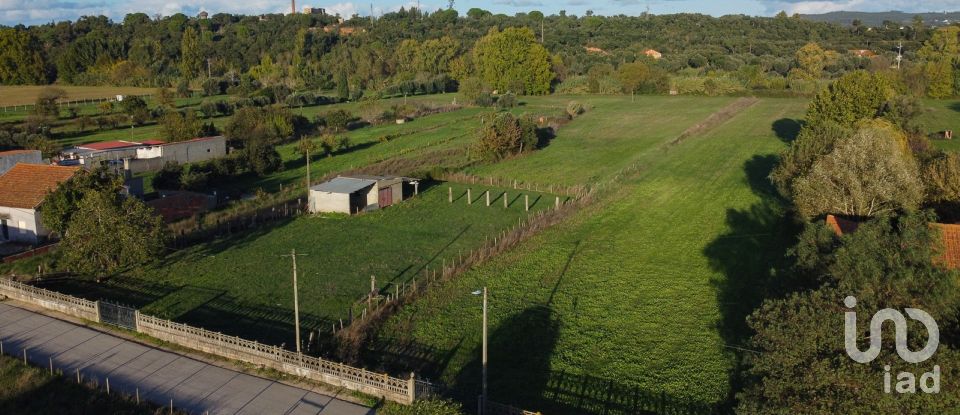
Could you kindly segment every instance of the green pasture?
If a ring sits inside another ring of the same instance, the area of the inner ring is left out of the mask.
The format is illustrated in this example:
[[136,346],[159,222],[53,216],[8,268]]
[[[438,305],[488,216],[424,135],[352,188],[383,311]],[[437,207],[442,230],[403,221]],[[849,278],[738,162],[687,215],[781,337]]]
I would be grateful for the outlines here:
[[[170,253],[165,258],[102,283],[85,280],[70,280],[52,284],[49,288],[93,299],[105,299],[142,308],[143,312],[272,344],[293,344],[293,302],[291,258],[282,256],[294,249],[303,256],[298,257],[300,312],[305,335],[309,330],[321,330],[327,337],[333,322],[348,318],[350,305],[370,290],[370,276],[376,276],[378,288],[391,293],[395,286],[422,275],[425,267],[435,267],[475,248],[527,215],[522,196],[512,191],[508,192],[509,208],[504,208],[500,189],[493,189],[492,206],[486,207],[482,192],[488,187],[471,185],[473,204],[467,204],[465,185],[441,184],[427,189],[411,199],[382,210],[357,216],[333,214],[303,216],[295,219],[266,224],[254,230],[242,232]],[[552,207],[555,201],[553,196],[530,193],[533,211]],[[453,187],[455,202],[447,201],[449,185]]]
[[945,150],[960,151],[960,138],[955,135],[960,134],[960,100],[924,100],[928,110],[919,118],[929,133],[937,133],[947,130],[953,130],[955,137],[953,140],[932,140],[934,146]]
[[[770,272],[784,257],[784,249],[792,243],[792,229],[782,221],[782,209],[766,178],[777,154],[795,131],[795,120],[805,112],[804,100],[765,99],[719,127],[665,150],[661,146],[673,137],[670,133],[632,148],[629,155],[612,155],[605,152],[622,150],[616,146],[596,146],[597,159],[636,158],[646,166],[638,176],[625,181],[614,195],[503,255],[432,292],[392,317],[367,355],[391,369],[412,368],[452,386],[452,394],[469,403],[480,393],[480,300],[470,293],[486,285],[490,291],[490,399],[550,414],[710,413],[710,409],[727,401],[736,384],[731,380],[745,336],[744,317],[754,308],[771,279]],[[615,121],[625,136],[657,120],[627,117],[628,122]],[[665,102],[648,101],[649,106],[668,106],[673,98],[659,98]],[[559,144],[544,149],[541,158],[562,149]],[[561,177],[559,169],[547,171],[546,178]],[[565,140],[574,128],[567,128],[555,141]],[[688,106],[701,107],[697,100]]]

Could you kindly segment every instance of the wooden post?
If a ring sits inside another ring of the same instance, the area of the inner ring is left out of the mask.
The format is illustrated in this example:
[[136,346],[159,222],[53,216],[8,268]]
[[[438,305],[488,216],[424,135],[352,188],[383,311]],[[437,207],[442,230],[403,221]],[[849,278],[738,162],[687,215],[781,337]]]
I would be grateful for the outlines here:
[[560,207],[560,200],[559,195],[557,198],[556,196],[555,207],[558,208]]
[[506,191],[504,192],[503,193],[503,202],[504,208],[508,208],[508,195]]
[[81,382],[81,378],[79,368],[76,368],[76,372],[77,382],[79,385]]
[[529,195],[524,194],[525,202],[525,211],[529,211]]
[[140,400],[139,389],[137,386],[136,391],[136,402],[139,406],[140,403]]
[[27,363],[27,348],[24,348],[23,351],[23,359],[25,366]]
[[468,188],[467,191],[467,203],[468,205],[472,204],[472,197],[471,188]]
[[109,379],[107,376],[106,381],[106,392],[108,396],[110,393],[110,386]]
[[486,201],[486,206],[489,207],[490,205],[490,192],[488,189],[485,193]]
[[452,189],[452,187],[448,187],[448,200],[451,204],[453,202]]
[[49,360],[49,370],[51,377],[53,374],[53,368],[52,357],[50,357]]

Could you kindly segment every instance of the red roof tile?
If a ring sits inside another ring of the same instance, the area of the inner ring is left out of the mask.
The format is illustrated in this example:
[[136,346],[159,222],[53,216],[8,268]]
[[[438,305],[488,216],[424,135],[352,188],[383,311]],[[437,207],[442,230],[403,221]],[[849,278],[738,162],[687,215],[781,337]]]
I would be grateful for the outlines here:
[[8,151],[4,151],[0,152],[0,157],[13,155],[24,154],[34,153],[40,151],[38,150],[10,150]]
[[100,151],[107,150],[126,148],[142,146],[140,143],[121,141],[108,141],[106,142],[98,142],[79,145],[78,147],[81,148]]
[[19,163],[0,177],[0,206],[27,209],[34,209],[41,204],[47,193],[53,191],[62,182],[70,178],[79,171],[80,167],[68,167]]
[[828,214],[826,218],[826,223],[839,237],[845,234],[854,232],[860,224],[858,222],[847,219],[837,217],[833,215]]
[[165,141],[161,140],[146,140],[141,143],[141,144],[148,145],[161,145],[166,143]]
[[931,224],[940,230],[943,238],[943,253],[940,259],[946,266],[952,269],[956,269],[960,268],[960,225],[935,223]]

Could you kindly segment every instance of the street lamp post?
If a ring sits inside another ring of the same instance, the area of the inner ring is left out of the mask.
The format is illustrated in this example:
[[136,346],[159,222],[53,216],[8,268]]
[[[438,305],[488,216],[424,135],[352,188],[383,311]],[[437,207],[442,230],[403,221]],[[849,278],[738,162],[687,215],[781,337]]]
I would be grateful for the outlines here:
[[480,406],[480,411],[481,415],[484,415],[488,396],[487,378],[488,356],[488,345],[487,310],[487,289],[485,286],[481,291],[479,290],[471,293],[475,295],[483,295],[482,322],[482,390]]

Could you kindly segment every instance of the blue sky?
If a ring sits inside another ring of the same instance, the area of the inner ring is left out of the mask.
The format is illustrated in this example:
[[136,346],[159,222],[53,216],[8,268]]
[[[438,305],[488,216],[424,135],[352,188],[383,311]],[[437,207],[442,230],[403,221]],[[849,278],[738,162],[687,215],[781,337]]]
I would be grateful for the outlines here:
[[[818,13],[841,10],[870,11],[900,10],[910,12],[960,10],[960,1],[955,0],[701,0],[489,0],[458,0],[454,7],[463,14],[470,8],[478,7],[500,13],[512,14],[523,11],[539,10],[549,15],[565,9],[568,14],[583,15],[587,9],[603,15],[619,14],[636,15],[641,13],[649,6],[652,13],[659,14],[686,12],[698,12],[717,16],[726,14],[771,15],[782,9],[790,13]],[[67,0],[0,0],[0,24],[8,25],[41,23],[63,20],[74,20],[83,15],[106,15],[118,21],[127,13],[141,11],[151,15],[160,14],[167,15],[180,12],[193,16],[199,11],[253,14],[287,12],[291,8],[288,0]],[[305,5],[320,7],[345,15],[357,14],[369,15],[372,0],[324,2],[317,0],[298,0],[298,9]],[[416,0],[373,0],[374,15],[417,4]],[[434,10],[447,7],[447,0],[421,0],[423,9]]]

